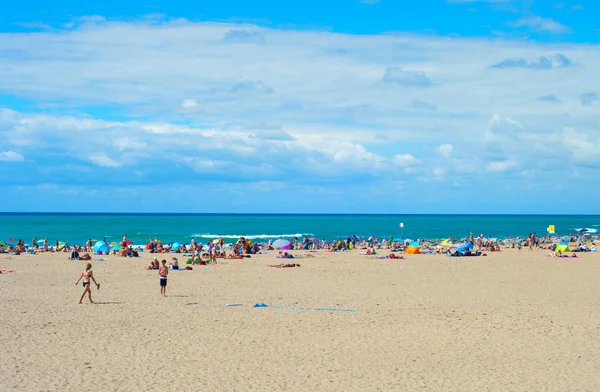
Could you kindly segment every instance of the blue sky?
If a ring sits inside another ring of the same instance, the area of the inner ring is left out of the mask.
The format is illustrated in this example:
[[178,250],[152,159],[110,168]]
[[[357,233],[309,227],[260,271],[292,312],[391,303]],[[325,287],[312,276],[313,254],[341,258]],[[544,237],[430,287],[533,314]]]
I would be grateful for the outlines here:
[[463,0],[409,2],[353,0],[282,2],[228,0],[216,2],[62,2],[54,3],[27,1],[4,6],[0,21],[0,174],[4,180],[0,192],[4,211],[265,212],[469,213],[599,213],[594,176],[600,166],[600,85],[597,74],[600,5],[591,1]]

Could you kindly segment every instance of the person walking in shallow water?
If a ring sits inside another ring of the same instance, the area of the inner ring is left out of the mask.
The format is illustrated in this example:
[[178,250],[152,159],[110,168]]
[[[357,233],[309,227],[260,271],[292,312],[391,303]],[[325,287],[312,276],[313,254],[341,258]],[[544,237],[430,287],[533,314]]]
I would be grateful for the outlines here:
[[91,269],[92,265],[88,263],[85,270],[81,274],[78,280],[75,284],[77,286],[79,282],[83,279],[83,284],[84,290],[82,294],[80,299],[79,304],[81,304],[87,292],[90,303],[93,303],[91,293],[90,280],[94,282],[99,290],[100,284],[96,282]]

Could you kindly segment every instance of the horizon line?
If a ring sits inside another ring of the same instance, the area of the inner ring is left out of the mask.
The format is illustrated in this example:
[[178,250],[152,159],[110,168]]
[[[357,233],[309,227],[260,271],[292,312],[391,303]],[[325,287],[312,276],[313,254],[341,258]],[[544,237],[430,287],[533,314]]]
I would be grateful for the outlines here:
[[38,211],[32,212],[24,211],[18,212],[0,211],[0,215],[227,215],[231,216],[238,215],[270,215],[274,216],[279,215],[289,215],[324,216],[441,216],[536,216],[600,216],[600,213],[564,213],[560,214],[544,213],[311,213],[289,212],[80,212],[66,212]]

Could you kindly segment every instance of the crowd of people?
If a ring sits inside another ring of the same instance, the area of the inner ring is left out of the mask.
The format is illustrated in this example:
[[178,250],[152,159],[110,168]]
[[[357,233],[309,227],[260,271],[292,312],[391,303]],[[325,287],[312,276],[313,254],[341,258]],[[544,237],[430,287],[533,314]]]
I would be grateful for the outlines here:
[[[144,246],[136,246],[124,235],[121,243],[109,243],[105,238],[101,241],[107,245],[99,250],[93,248],[96,242],[90,238],[82,245],[70,245],[57,240],[50,246],[48,239],[38,240],[34,237],[29,247],[21,238],[15,244],[0,241],[0,253],[21,254],[35,254],[45,252],[57,252],[70,253],[70,260],[91,260],[93,254],[111,254],[123,257],[138,257],[142,251],[154,254],[177,253],[191,256],[193,264],[205,261],[216,264],[219,259],[238,259],[276,249],[272,240],[262,243],[254,242],[250,239],[243,237],[228,245],[222,237],[207,241],[205,245],[192,237],[189,244],[181,244],[177,242],[166,243],[151,237]],[[402,253],[411,243],[400,239],[371,237],[361,238],[353,234],[346,238],[329,241],[312,237],[294,238],[282,249],[335,252],[361,249],[365,255],[375,255],[378,249]],[[518,238],[501,240],[480,234],[476,237],[471,233],[461,243],[471,243],[473,251],[486,252],[500,251],[503,247],[517,249],[544,249],[553,250],[557,238],[548,236],[541,238],[534,233],[529,234],[525,239]],[[447,244],[458,244],[459,240],[448,239],[444,241],[435,241],[421,240],[419,244],[422,253],[447,253],[451,247]],[[580,241],[572,250],[578,252],[596,251],[595,241],[588,246],[589,238],[572,237],[571,242]]]

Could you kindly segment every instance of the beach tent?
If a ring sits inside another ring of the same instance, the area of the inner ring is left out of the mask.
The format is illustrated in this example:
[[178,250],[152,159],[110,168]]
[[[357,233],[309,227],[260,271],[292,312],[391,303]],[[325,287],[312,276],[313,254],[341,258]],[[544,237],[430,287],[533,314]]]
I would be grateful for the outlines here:
[[416,242],[413,242],[408,246],[406,250],[406,254],[419,254],[421,253],[419,249],[419,243],[415,241]]
[[174,242],[172,245],[171,250],[173,251],[177,251],[181,246],[182,245],[178,242]]
[[565,242],[558,244],[555,249],[555,252],[559,252],[560,251],[561,253],[570,252],[569,245],[568,243],[563,243]]
[[464,252],[469,249],[473,249],[473,243],[471,242],[467,242],[466,244],[462,244],[457,246],[457,251],[462,252]]
[[110,248],[108,244],[107,244],[103,241],[98,241],[94,244],[93,249],[94,247],[94,252],[102,252],[102,253],[106,252],[110,252]]

